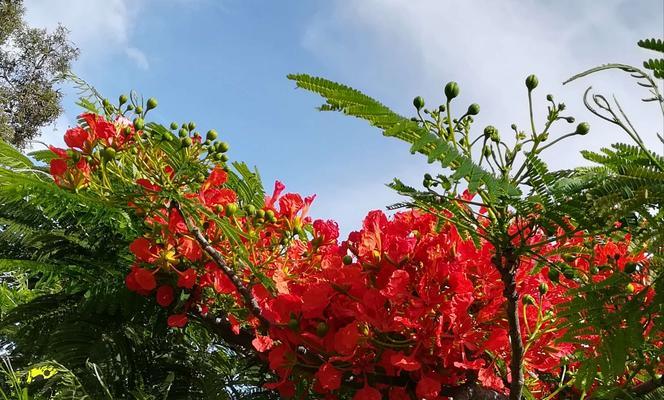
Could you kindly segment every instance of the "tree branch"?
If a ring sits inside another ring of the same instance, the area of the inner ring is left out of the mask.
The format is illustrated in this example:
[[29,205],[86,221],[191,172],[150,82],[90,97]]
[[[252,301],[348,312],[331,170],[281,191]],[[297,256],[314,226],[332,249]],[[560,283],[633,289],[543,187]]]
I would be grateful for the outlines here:
[[269,322],[262,314],[258,303],[249,290],[231,268],[226,263],[221,253],[211,245],[203,235],[195,224],[191,224],[188,219],[184,214],[176,201],[172,201],[171,206],[180,212],[187,227],[203,250],[210,256],[217,265],[231,281],[238,292],[244,301],[246,306],[249,310],[260,322],[262,327],[266,329],[270,326]]
[[511,375],[509,400],[521,400],[524,382],[524,376],[522,366],[524,354],[524,349],[519,321],[518,304],[519,297],[516,286],[516,272],[518,265],[518,259],[511,253],[505,254],[505,263],[503,263],[502,256],[499,252],[496,256],[495,263],[498,266],[504,286],[503,294],[507,303],[507,315],[511,348],[510,376]]

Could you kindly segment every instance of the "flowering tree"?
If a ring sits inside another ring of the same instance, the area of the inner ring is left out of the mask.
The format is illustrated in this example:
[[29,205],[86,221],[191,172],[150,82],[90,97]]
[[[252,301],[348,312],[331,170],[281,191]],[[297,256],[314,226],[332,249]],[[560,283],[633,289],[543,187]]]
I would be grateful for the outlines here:
[[[49,163],[49,172],[60,189],[121,208],[134,222],[128,247],[131,257],[125,278],[126,287],[167,311],[169,328],[187,330],[191,321],[202,322],[235,348],[256,354],[275,376],[266,386],[286,398],[419,399],[555,399],[606,395],[603,385],[612,383],[625,393],[640,393],[645,385],[657,385],[663,336],[652,270],[653,256],[641,242],[632,242],[633,225],[611,218],[595,219],[571,189],[578,178],[573,171],[549,172],[538,154],[565,138],[589,133],[585,123],[549,142],[558,121],[575,122],[549,94],[548,119],[540,130],[532,119],[533,93],[538,84],[535,75],[525,79],[532,120],[528,130],[513,126],[514,140],[506,143],[492,125],[473,138],[472,116],[480,112],[476,103],[455,119],[451,110],[460,92],[455,82],[445,85],[445,104],[427,110],[419,97],[413,101],[418,117],[406,120],[362,93],[327,80],[299,75],[292,77],[299,86],[321,94],[328,102],[321,108],[340,111],[368,120],[386,134],[412,143],[411,151],[422,153],[445,169],[439,176],[425,175],[421,191],[395,180],[392,186],[409,198],[405,210],[389,217],[379,210],[369,212],[360,229],[341,241],[335,221],[314,219],[308,212],[314,198],[287,192],[279,181],[266,196],[257,174],[238,162],[229,163],[228,146],[213,129],[201,136],[194,123],[163,125],[145,120],[157,101],[121,96],[118,104],[85,102],[79,125],[65,132],[66,149],[50,148],[33,156]],[[639,341],[639,363],[626,365],[633,354],[615,354],[596,325],[581,326],[593,313],[573,303],[600,304],[604,314],[628,308],[637,320],[618,321],[621,341]],[[611,355],[605,365],[583,363],[603,352]]]

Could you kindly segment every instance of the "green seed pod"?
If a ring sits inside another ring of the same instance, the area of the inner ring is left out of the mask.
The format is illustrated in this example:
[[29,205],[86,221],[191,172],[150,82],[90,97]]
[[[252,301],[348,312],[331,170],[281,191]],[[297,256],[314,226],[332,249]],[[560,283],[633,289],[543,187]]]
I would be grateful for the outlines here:
[[352,264],[353,261],[352,256],[348,255],[345,255],[342,260],[344,265],[348,265]]
[[459,95],[460,91],[460,89],[457,83],[453,81],[448,83],[447,83],[444,89],[444,92],[446,96],[448,102],[455,98]]
[[138,114],[142,114],[143,113],[143,109],[142,106],[138,106],[135,108],[135,112]]
[[575,270],[571,268],[565,268],[563,272],[564,277],[568,279],[574,279],[576,275]]
[[548,291],[548,286],[545,282],[541,282],[538,288],[540,295],[545,295]]
[[328,333],[329,329],[328,325],[324,322],[320,322],[316,327],[316,335],[319,337],[323,337]]
[[181,146],[184,148],[190,147],[193,143],[192,139],[190,137],[186,136],[181,139]]
[[175,122],[171,122],[170,127],[171,130],[177,130],[179,125]]
[[136,130],[143,130],[145,126],[144,120],[141,118],[138,118],[134,119],[133,123]]
[[468,107],[467,114],[471,115],[475,115],[479,114],[480,110],[480,106],[478,104],[474,103]]
[[188,126],[188,130],[191,131],[192,131],[196,128],[196,124],[192,121],[193,122],[189,122]]
[[219,142],[218,145],[218,151],[219,151],[223,153],[227,152],[229,149],[229,144],[226,142]]
[[127,96],[123,94],[124,95],[119,96],[119,105],[121,106],[127,102],[128,101],[128,97]]
[[154,98],[149,98],[146,105],[147,106],[147,110],[150,110],[156,108],[158,104],[157,100]]
[[217,137],[218,135],[216,131],[214,130],[210,130],[207,132],[206,139],[207,140],[214,141]]
[[100,152],[101,157],[106,161],[110,161],[114,159],[115,159],[116,154],[116,150],[112,147],[103,148]]
[[530,92],[531,91],[534,90],[538,85],[538,78],[534,75],[532,74],[528,76],[525,81],[526,86]]
[[575,133],[579,135],[585,135],[589,133],[590,129],[590,127],[588,123],[587,122],[583,122],[579,124],[578,123]]
[[188,136],[189,132],[188,131],[184,129],[180,129],[178,132],[178,134],[180,137],[184,137]]
[[413,104],[418,111],[422,109],[424,107],[425,103],[423,98],[419,96],[418,96],[414,98],[413,103]]
[[236,214],[238,210],[238,205],[234,203],[231,203],[227,204],[225,209],[225,213],[227,217],[230,217]]
[[553,268],[550,268],[548,272],[548,277],[551,281],[555,283],[559,282],[560,274],[558,270]]
[[534,305],[535,303],[535,299],[530,294],[526,294],[525,296],[524,294],[522,301],[524,305]]

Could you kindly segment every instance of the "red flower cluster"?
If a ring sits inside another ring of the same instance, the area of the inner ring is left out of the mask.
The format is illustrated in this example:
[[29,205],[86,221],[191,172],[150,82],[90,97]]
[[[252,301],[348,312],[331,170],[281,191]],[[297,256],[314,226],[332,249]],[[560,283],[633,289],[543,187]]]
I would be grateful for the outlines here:
[[[56,183],[61,186],[74,189],[78,189],[86,185],[90,177],[91,172],[97,168],[106,155],[113,155],[124,148],[134,140],[135,130],[132,123],[127,118],[120,116],[113,122],[109,122],[102,116],[90,113],[85,113],[79,116],[79,120],[83,120],[83,126],[77,126],[66,131],[64,138],[69,150],[62,149],[51,146],[49,148],[57,156],[50,161],[50,171]],[[94,152],[100,149],[104,154]]]
[[[167,159],[155,170],[135,180],[135,190],[127,200],[145,222],[145,233],[129,245],[136,260],[125,280],[129,289],[144,296],[154,296],[158,304],[172,312],[167,324],[179,328],[186,326],[190,313],[212,314],[227,318],[236,334],[246,328],[255,331],[254,346],[280,379],[267,385],[287,397],[295,394],[296,382],[309,379],[313,391],[331,399],[340,393],[351,394],[355,400],[410,399],[413,391],[418,399],[439,399],[444,388],[474,382],[503,393],[509,381],[510,348],[501,277],[493,263],[493,247],[487,242],[476,244],[430,214],[414,211],[399,213],[390,218],[380,211],[369,212],[361,229],[339,243],[339,229],[334,221],[313,220],[307,215],[313,198],[284,192],[284,186],[279,182],[260,208],[246,202],[228,184],[228,173],[218,165],[199,184],[180,174]],[[532,394],[551,392],[547,382],[557,382],[563,360],[577,352],[594,350],[557,341],[566,331],[558,329],[557,308],[568,299],[568,289],[579,286],[579,276],[600,281],[632,264],[648,265],[644,255],[628,252],[629,237],[619,244],[609,240],[596,245],[593,254],[577,253],[586,240],[580,236],[539,246],[537,257],[521,257],[517,277],[526,368],[529,377],[549,376],[553,379],[527,379]],[[120,150],[129,140],[118,125],[87,116],[88,129],[75,128],[67,132],[67,144],[87,157],[96,140]],[[57,183],[70,185],[78,170],[63,154],[51,167]],[[632,274],[634,289],[641,290],[646,278],[644,267]],[[191,204],[185,210],[165,194],[174,190]],[[561,275],[544,261],[565,265],[575,273]],[[546,236],[541,232],[527,235],[530,243],[545,242]],[[223,257],[224,266],[214,260],[212,251]],[[247,292],[259,310],[247,303]],[[200,230],[205,242],[196,235]]]

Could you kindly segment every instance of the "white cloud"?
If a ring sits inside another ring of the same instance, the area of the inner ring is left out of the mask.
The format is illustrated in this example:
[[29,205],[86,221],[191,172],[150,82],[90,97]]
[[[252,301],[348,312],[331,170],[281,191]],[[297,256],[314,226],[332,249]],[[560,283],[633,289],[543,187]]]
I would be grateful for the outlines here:
[[144,70],[149,69],[149,64],[148,60],[146,56],[143,52],[136,48],[132,47],[128,47],[124,50],[128,57],[135,61],[136,65],[140,68]]
[[[416,95],[423,95],[429,105],[443,102],[442,86],[448,81],[458,81],[462,94],[454,104],[462,113],[470,102],[479,102],[482,111],[476,119],[477,133],[488,123],[497,126],[504,136],[509,135],[509,125],[514,122],[525,129],[529,125],[526,90],[523,79],[532,72],[538,75],[541,84],[535,93],[536,115],[541,127],[546,109],[545,94],[550,93],[569,107],[566,114],[591,123],[591,134],[583,138],[575,138],[544,155],[553,168],[567,168],[584,162],[578,151],[583,148],[597,149],[610,143],[630,140],[614,126],[591,115],[583,106],[582,93],[590,85],[609,96],[615,94],[649,145],[661,147],[654,134],[664,130],[662,117],[656,105],[640,103],[639,99],[648,94],[623,72],[606,72],[563,87],[560,83],[577,72],[606,62],[622,62],[637,65],[651,55],[636,47],[636,41],[643,38],[662,35],[664,4],[660,2],[631,2],[627,0],[608,0],[601,3],[566,0],[557,2],[506,0],[501,1],[481,0],[471,2],[431,0],[336,0],[318,14],[309,25],[303,37],[302,45],[320,60],[336,79],[357,87],[395,107],[399,111],[411,115],[410,100]],[[380,199],[364,198],[365,204],[354,203],[354,208],[365,209],[378,208]],[[331,203],[342,202],[345,190],[330,187]],[[398,175],[418,182],[423,172],[409,169]],[[384,178],[384,169],[356,185],[371,185],[373,181]],[[572,131],[575,125],[560,124],[551,137]],[[350,211],[342,219],[353,220],[357,217]]]
[[92,64],[98,62],[100,57],[111,57],[118,54],[123,54],[135,62],[138,68],[145,69],[149,66],[147,58],[140,50],[131,44],[133,28],[143,3],[142,0],[129,1],[125,0],[25,0],[26,19],[31,26],[53,28],[60,23],[70,30],[70,38],[81,50],[81,62],[84,66],[88,62]]

